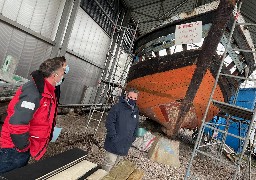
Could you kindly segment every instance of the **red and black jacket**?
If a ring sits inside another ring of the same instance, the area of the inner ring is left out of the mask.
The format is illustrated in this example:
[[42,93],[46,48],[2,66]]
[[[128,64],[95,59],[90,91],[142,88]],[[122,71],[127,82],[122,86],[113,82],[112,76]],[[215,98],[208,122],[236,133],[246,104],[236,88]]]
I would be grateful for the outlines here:
[[31,156],[38,160],[43,156],[46,151],[47,146],[50,140],[55,124],[56,109],[57,105],[55,94],[55,87],[53,86],[47,81],[43,79],[39,76],[34,76],[32,75],[34,79],[25,84],[19,88],[10,103],[7,110],[8,114],[4,122],[2,129],[0,140],[0,148],[16,148],[18,151],[23,152],[29,149]]

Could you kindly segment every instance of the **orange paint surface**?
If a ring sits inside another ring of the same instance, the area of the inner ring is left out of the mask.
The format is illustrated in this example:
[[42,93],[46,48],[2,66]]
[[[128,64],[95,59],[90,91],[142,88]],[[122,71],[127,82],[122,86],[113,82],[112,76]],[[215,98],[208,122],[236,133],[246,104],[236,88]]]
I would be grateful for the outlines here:
[[[193,103],[194,104],[198,120],[198,125],[201,125],[201,119],[202,121],[208,102],[215,82],[215,78],[212,75],[208,69],[198,90],[194,100]],[[210,107],[206,118],[208,121],[212,119],[218,112],[218,108],[214,107],[216,106],[211,105]],[[213,100],[214,99],[220,101],[224,101],[224,99],[223,95],[219,86],[217,86],[214,92]]]
[[194,72],[196,66],[194,65],[169,71],[146,76],[141,78],[135,79],[128,83],[128,86],[134,87],[138,89],[140,91],[140,95],[138,100],[138,104],[140,108],[145,108],[155,106],[160,104],[164,104],[170,102],[170,100],[174,101],[179,99],[183,99],[191,80],[193,72]]
[[[159,105],[163,105],[168,104],[172,102],[177,101],[184,99],[187,90],[193,75],[196,65],[192,65],[186,67],[146,76],[132,80],[126,85],[129,87],[133,87],[137,88],[140,92],[138,100],[138,105],[141,112],[147,116],[163,125],[167,124],[166,123],[166,119],[162,113],[161,108],[160,110]],[[204,115],[215,80],[209,70],[207,70],[195,98],[193,102],[197,118],[197,122],[193,122],[199,126]],[[214,99],[221,101],[225,100],[224,99],[222,93],[219,86],[215,89]],[[207,117],[208,121],[212,119],[214,115],[218,114],[218,109],[211,105]]]

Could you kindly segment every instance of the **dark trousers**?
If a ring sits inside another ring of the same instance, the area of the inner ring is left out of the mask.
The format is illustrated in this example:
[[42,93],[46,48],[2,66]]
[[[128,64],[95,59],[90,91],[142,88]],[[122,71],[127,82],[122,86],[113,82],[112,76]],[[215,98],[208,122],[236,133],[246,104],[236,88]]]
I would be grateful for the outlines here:
[[29,151],[25,152],[19,152],[14,148],[0,148],[0,175],[4,173],[27,165],[30,157],[30,155]]

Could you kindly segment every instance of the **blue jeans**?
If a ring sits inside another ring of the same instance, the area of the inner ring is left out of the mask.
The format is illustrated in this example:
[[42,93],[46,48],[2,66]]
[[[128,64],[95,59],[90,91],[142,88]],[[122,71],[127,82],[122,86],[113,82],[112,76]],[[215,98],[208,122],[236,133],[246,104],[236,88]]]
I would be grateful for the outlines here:
[[30,153],[29,151],[25,152],[19,152],[14,148],[0,148],[0,175],[4,173],[27,165],[30,157]]

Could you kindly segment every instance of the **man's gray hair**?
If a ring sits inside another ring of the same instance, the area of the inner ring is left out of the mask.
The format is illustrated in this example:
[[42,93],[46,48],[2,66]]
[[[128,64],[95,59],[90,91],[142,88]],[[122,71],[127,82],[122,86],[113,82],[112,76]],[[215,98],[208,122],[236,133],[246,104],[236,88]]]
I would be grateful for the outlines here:
[[51,77],[50,76],[51,74],[58,69],[62,67],[63,67],[63,66],[66,61],[65,57],[56,57],[54,58],[45,60],[40,66],[39,69],[45,78]]
[[126,90],[126,94],[128,94],[130,92],[139,93],[139,91],[137,89],[133,88],[129,88]]

